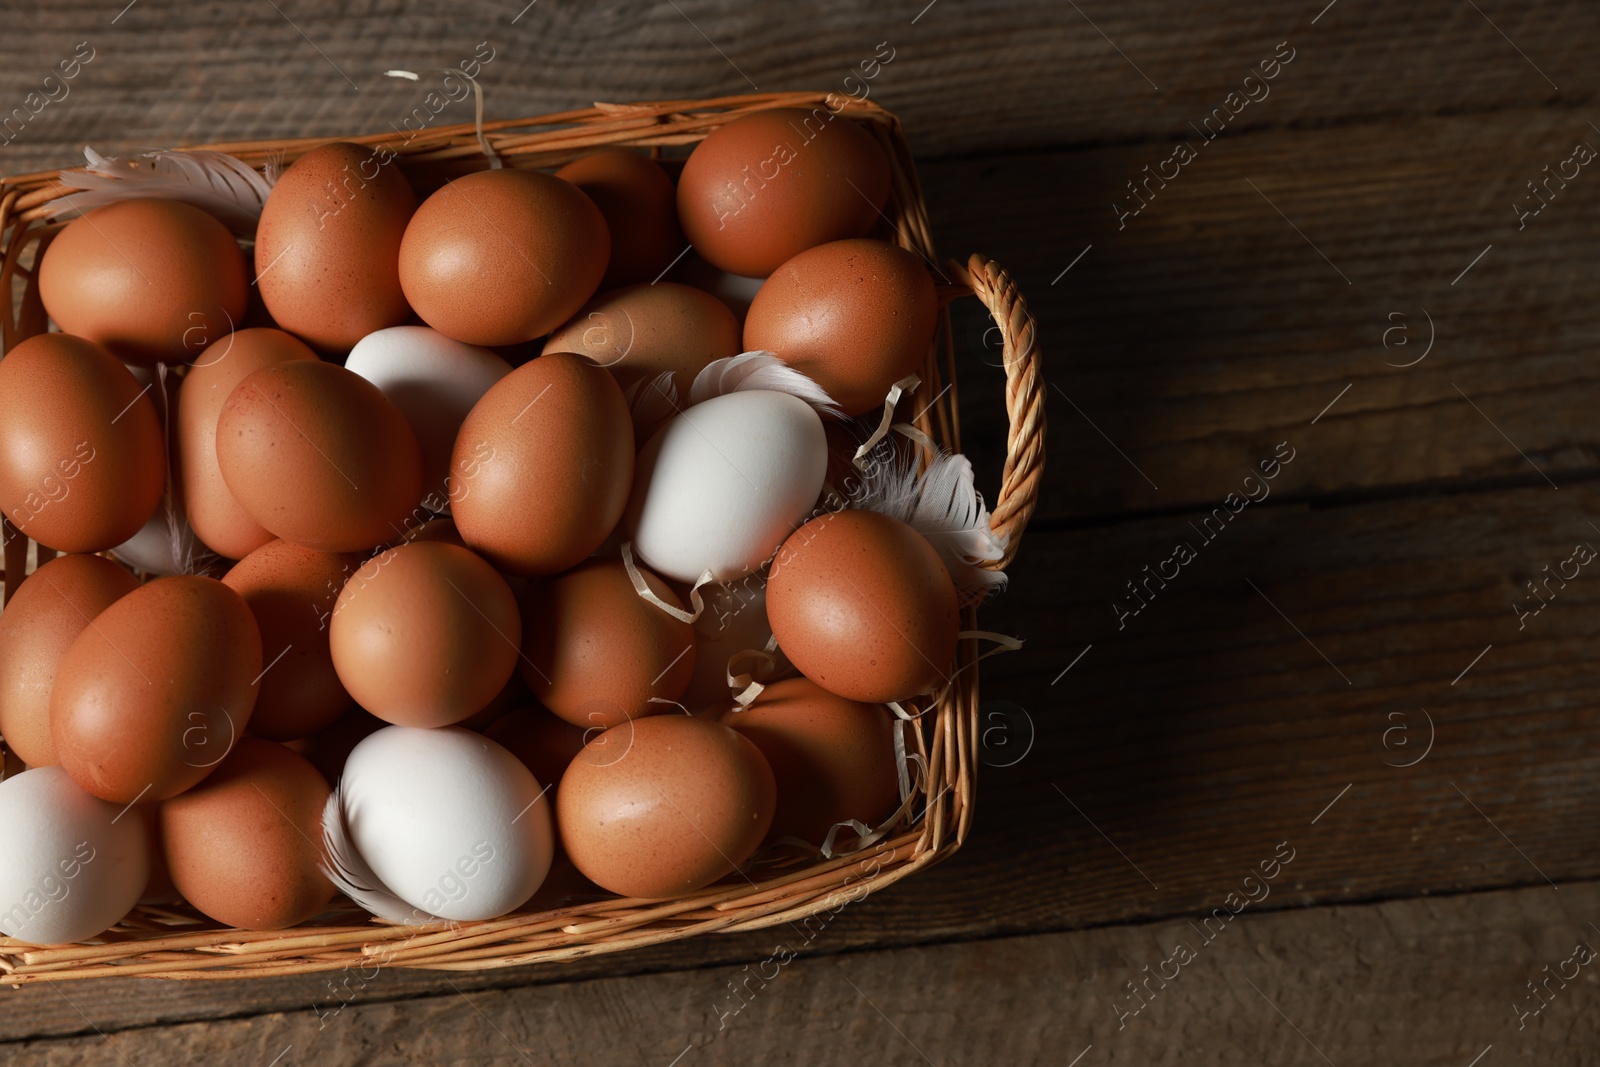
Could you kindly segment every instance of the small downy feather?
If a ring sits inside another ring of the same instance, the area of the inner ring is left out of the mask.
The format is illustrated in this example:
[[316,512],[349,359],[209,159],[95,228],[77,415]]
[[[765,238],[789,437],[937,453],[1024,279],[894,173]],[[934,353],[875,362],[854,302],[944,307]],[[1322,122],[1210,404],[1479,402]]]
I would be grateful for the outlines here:
[[976,488],[971,462],[963,455],[940,452],[934,455],[925,471],[919,473],[913,459],[897,460],[891,452],[887,458],[874,457],[863,467],[860,487],[852,495],[851,506],[885,514],[909,524],[932,543],[949,571],[964,605],[980,602],[990,591],[1002,590],[1007,580],[1005,573],[978,564],[1003,558],[1005,539],[989,529],[989,512]]
[[824,417],[837,417],[842,414],[836,403],[821,386],[808,376],[784,363],[774,352],[753,351],[713,361],[697,375],[691,387],[690,404],[697,404],[714,397],[742,390],[764,390],[785,393],[805,401]]
[[341,893],[375,916],[401,925],[419,925],[446,921],[414,907],[395,895],[382,884],[356,849],[345,819],[341,787],[335,789],[326,802],[322,821],[326,861],[322,866],[323,871]]
[[51,220],[73,216],[116,201],[145,197],[181,200],[207,211],[240,236],[254,235],[263,205],[277,177],[277,166],[270,166],[266,177],[232,155],[210,151],[153,151],[130,157],[107,157],[85,146],[86,165],[82,169],[62,171],[60,182],[79,191],[59,199],[60,209]]
[[159,519],[163,550],[151,544],[145,529],[127,542],[110,550],[111,555],[137,572],[153,567],[152,573],[159,575],[201,575],[218,577],[221,559],[200,542],[189,525],[180,500],[180,481],[174,468],[172,457],[176,455],[172,373],[170,365],[161,362],[155,369],[155,394],[167,447],[166,477],[161,502],[151,522]]

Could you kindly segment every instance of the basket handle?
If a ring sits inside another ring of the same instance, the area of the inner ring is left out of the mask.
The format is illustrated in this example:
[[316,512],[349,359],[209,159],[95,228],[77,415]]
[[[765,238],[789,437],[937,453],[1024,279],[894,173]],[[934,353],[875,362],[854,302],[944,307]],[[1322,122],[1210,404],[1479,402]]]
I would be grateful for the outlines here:
[[989,311],[1002,336],[1008,423],[1007,452],[1001,487],[990,516],[990,529],[1004,538],[1005,548],[1002,558],[978,564],[991,569],[1004,569],[1014,560],[1023,533],[1035,509],[1042,480],[1045,457],[1045,430],[1044,385],[1039,368],[1040,357],[1036,336],[1036,322],[1025,299],[1006,269],[982,254],[972,254],[964,268],[954,263],[949,264],[956,277],[970,288]]

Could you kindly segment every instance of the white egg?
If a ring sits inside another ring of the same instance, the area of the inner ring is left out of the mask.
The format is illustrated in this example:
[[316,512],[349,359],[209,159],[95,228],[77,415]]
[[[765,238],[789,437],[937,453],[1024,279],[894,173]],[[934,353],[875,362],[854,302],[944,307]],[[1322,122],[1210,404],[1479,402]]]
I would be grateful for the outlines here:
[[147,828],[140,814],[88,795],[57,765],[29,770],[0,782],[0,933],[36,944],[57,944],[78,941],[97,935],[124,917],[138,901],[149,879],[150,861]]
[[345,363],[346,368],[376,385],[399,408],[417,436],[424,459],[425,492],[424,505],[436,512],[449,514],[447,478],[455,439],[463,419],[487,390],[512,371],[511,365],[490,349],[463,343],[423,325],[386,328],[367,335],[354,346]]
[[466,729],[389,726],[363,739],[352,751],[343,769],[339,797],[351,844],[385,890],[428,915],[463,921],[496,918],[526,902],[542,884],[553,858],[554,838],[550,801],[528,768],[498,743]]
[[787,394],[765,390],[745,390],[711,398],[678,414],[655,434],[637,456],[633,491],[625,519],[640,560],[660,575],[690,583],[708,569],[719,582],[734,579],[758,568],[809,515],[821,491],[827,468],[827,443],[821,419],[806,402]]

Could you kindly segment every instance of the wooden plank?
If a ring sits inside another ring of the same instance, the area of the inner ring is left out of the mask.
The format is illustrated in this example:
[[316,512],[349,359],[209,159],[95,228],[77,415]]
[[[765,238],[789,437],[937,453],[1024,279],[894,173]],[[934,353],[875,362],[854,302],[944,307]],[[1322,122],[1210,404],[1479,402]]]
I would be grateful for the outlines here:
[[[1267,501],[1247,506],[1208,543],[1188,525],[1206,517],[1190,513],[1033,536],[1008,591],[985,616],[985,625],[1026,637],[1026,649],[985,663],[984,697],[991,712],[1011,701],[1027,714],[983,721],[989,742],[972,839],[954,859],[850,909],[829,925],[821,952],[1075,928],[1192,914],[1258,862],[1260,851],[1286,839],[1301,852],[1266,906],[1288,907],[1437,892],[1600,879],[1591,826],[1600,794],[1600,687],[1591,652],[1600,634],[1600,580],[1588,565],[1520,630],[1511,599],[1548,563],[1557,568],[1580,540],[1600,547],[1587,516],[1600,513],[1600,486],[1591,483],[1321,508]],[[115,982],[82,986],[104,1028],[263,1010],[299,1010],[328,996],[325,978],[210,985]],[[461,989],[549,982],[746,960],[766,942],[758,935],[738,940],[711,937],[653,952],[454,980]],[[4,996],[0,1036],[72,1032],[82,1020],[55,991],[35,988]],[[1182,539],[1198,554],[1119,631],[1111,602],[1129,598],[1123,583],[1168,558]],[[370,997],[451,991],[445,979],[394,971],[376,980]],[[1284,470],[1319,461],[1316,442],[1287,431],[1299,450]]]
[[[422,97],[422,90],[383,78],[383,70],[453,67],[487,42],[496,51],[481,75],[493,118],[548,113],[601,100],[701,98],[762,89],[825,89],[870,96],[904,113],[919,151],[939,155],[1168,136],[1225,104],[1228,94],[1264,90],[1243,80],[1280,51],[1293,57],[1264,88],[1271,94],[1241,108],[1230,129],[1322,125],[1354,116],[1468,112],[1553,101],[1571,108],[1594,98],[1590,73],[1600,57],[1600,10],[1561,2],[1467,5],[1439,0],[1407,5],[1338,4],[1319,15],[1323,0],[1265,9],[1233,3],[1044,5],[1026,0],[972,4],[917,0],[866,6],[846,0],[783,5],[594,3],[577,5],[470,2],[452,6],[448,19],[432,9],[319,6],[304,0],[246,7],[136,3],[71,0],[8,11],[0,53],[0,100],[8,111],[45,87],[60,99],[44,106],[0,157],[46,167],[74,157],[87,139],[103,150],[190,140],[334,135],[397,123]],[[95,57],[67,87],[43,86],[43,79],[86,40]],[[882,41],[894,59],[863,83],[858,65],[873,60]]]
[[[1010,268],[1038,314],[1050,405],[1049,471],[1039,521],[1085,521],[1131,511],[1164,511],[1217,501],[1284,435],[1330,408],[1314,427],[1297,431],[1315,454],[1276,487],[1285,497],[1367,497],[1456,483],[1546,485],[1596,476],[1594,411],[1600,404],[1600,380],[1592,365],[1600,324],[1592,283],[1600,230],[1600,175],[1584,170],[1520,231],[1513,207],[1531,180],[1568,157],[1579,140],[1600,149],[1600,136],[1578,115],[1551,109],[1263,133],[1211,144],[1119,231],[1112,201],[1137,206],[1124,184],[1175,151],[1168,144],[927,164],[922,174],[940,247],[947,256],[983,250]],[[997,340],[980,308],[958,304],[963,422],[980,428],[964,440],[988,487],[999,480],[998,442],[980,435],[1004,417]]]
[[[335,1017],[302,1010],[170,1027],[111,1031],[66,1039],[0,1045],[9,1061],[39,1065],[204,1062],[359,1064],[513,1062],[581,1064],[1006,1064],[1087,1067],[1124,1063],[1238,1064],[1399,1063],[1447,1067],[1529,1060],[1545,1063],[1587,1063],[1600,1038],[1594,955],[1600,940],[1589,920],[1600,911],[1600,887],[1591,884],[1270,913],[1224,904],[1250,867],[1215,879],[1207,903],[1229,918],[1200,913],[1188,920],[820,958],[789,958],[795,938],[777,934],[740,965],[629,979],[610,978],[537,989],[494,990],[348,1007]],[[1279,880],[1318,847],[1307,840]],[[1272,859],[1273,842],[1254,841],[1257,860]]]

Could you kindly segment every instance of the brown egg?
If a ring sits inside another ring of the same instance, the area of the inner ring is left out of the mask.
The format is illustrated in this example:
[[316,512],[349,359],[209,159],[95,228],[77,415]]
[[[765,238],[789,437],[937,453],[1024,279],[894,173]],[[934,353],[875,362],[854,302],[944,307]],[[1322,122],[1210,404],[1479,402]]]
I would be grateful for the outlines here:
[[370,332],[406,322],[411,312],[400,286],[398,260],[402,237],[418,203],[405,177],[371,148],[335,141],[310,150],[281,175],[262,209],[254,249],[257,284],[266,307],[278,324],[324,352],[346,352]]
[[278,743],[245,737],[202,784],[161,804],[159,814],[164,852],[175,888],[188,903],[213,920],[241,929],[274,930],[293,926],[314,916],[330,902],[336,889],[323,872],[322,813],[332,789],[313,765]]
[[[521,673],[535,696],[555,714],[579,727],[610,727],[635,717],[673,709],[671,704],[651,703],[651,697],[673,702],[682,695],[694,673],[695,629],[640,598],[620,560],[592,560],[571,572],[532,588],[524,599]],[[661,578],[640,569],[653,593],[680,610],[684,604]]]
[[884,706],[854,702],[835,695],[803,677],[772,683],[747,709],[726,712],[720,720],[750,740],[762,751],[772,769],[777,787],[777,805],[769,838],[789,836],[820,846],[834,824],[852,819],[874,827],[894,810],[899,796],[892,717]]
[[537,706],[514,710],[499,718],[484,731],[485,736],[498,742],[519,759],[542,785],[554,785],[559,782],[566,768],[584,747],[592,732],[573,725]]
[[265,668],[259,684],[260,690],[250,722],[251,734],[278,742],[305,737],[332,725],[353,703],[334,669],[329,644],[329,625],[340,591],[362,562],[360,556],[330,553],[277,539],[247,555],[223,577],[222,582],[240,594],[249,606],[259,627]]
[[764,277],[799,252],[822,243],[866,234],[876,223],[890,191],[888,157],[870,134],[849,119],[839,119],[820,105],[814,109],[777,108],[746,115],[712,132],[697,146],[684,165],[677,192],[679,219],[695,251],[718,268],[742,276]]
[[423,493],[421,449],[400,410],[374,385],[342,367],[318,361],[293,361],[265,367],[250,374],[231,392],[218,418],[217,460],[228,489],[254,520],[280,538],[332,552],[362,551],[399,536]]
[[59,664],[73,641],[107,607],[136,588],[139,582],[130,571],[109,559],[92,555],[63,555],[44,564],[22,582],[0,616],[0,737],[31,767],[57,764],[50,727],[50,695]]
[[577,868],[597,885],[626,897],[660,898],[695,891],[733,872],[759,846],[771,823],[776,802],[773,774],[760,750],[746,738],[717,722],[671,713],[630,721],[596,736],[569,765],[557,791],[556,806],[561,841]]
[[633,484],[634,443],[631,416],[614,377],[574,354],[552,353],[520,367],[491,388],[467,416],[458,435],[453,460],[452,514],[462,539],[502,571],[522,575],[554,574],[576,565],[602,545],[620,518]]
[[506,345],[533,340],[568,319],[598,288],[609,260],[610,238],[602,212],[571,183],[538,171],[499,169],[472,173],[451,182],[424,200],[406,229],[399,256],[400,279],[407,300],[429,326],[457,340],[480,345]]
[[642,380],[648,382],[663,373],[672,372],[680,406],[687,406],[690,388],[696,375],[710,362],[741,353],[739,324],[727,306],[711,294],[685,285],[665,282],[630,286],[599,295],[547,339],[543,352],[573,352],[609,369],[625,389]]
[[487,563],[469,550],[444,542],[413,542],[384,552],[365,563],[347,582],[334,609],[330,627],[332,659],[340,681],[362,707],[392,724],[434,728],[461,722],[493,700],[515,671],[522,628],[516,601],[505,582]]
[[918,255],[883,241],[863,238],[828,243],[804,251],[780,266],[758,291],[746,319],[743,336],[744,349],[770,351],[818,382],[848,415],[863,414],[881,406],[891,385],[920,367],[930,350],[938,318],[938,301],[931,276]]
[[101,799],[121,803],[162,801],[193,786],[216,768],[248,724],[262,667],[260,633],[248,606],[240,596],[217,580],[195,576],[157,578],[111,604],[75,639],[60,662],[51,698],[51,730],[59,762],[80,787]]
[[778,643],[795,667],[818,685],[848,699],[873,703],[904,700],[948,682],[954,662],[960,618],[957,594],[946,567],[929,541],[906,523],[872,511],[847,510],[813,519],[791,535],[775,556],[768,587],[767,613]]
[[611,239],[610,260],[600,287],[607,289],[657,279],[687,246],[677,221],[675,187],[661,166],[636,152],[623,149],[606,149],[587,155],[557,170],[554,175],[575,185],[594,202],[605,219]]
[[62,552],[95,552],[115,547],[135,535],[159,506],[166,478],[163,432],[154,405],[125,367],[100,345],[79,337],[54,333],[36,335],[16,345],[0,363],[0,511],[21,533]]
[[179,386],[173,463],[184,494],[190,526],[205,545],[223,557],[240,560],[275,537],[250,517],[228,489],[217,462],[216,428],[223,405],[237,384],[256,370],[283,362],[317,360],[317,356],[301,340],[275,328],[247,328],[224,336],[198,355]]
[[408,524],[403,534],[394,544],[421,541],[439,541],[466,547],[459,534],[453,521],[448,518],[434,518],[420,524]]
[[248,279],[243,251],[223,224],[197,207],[171,199],[137,198],[102,206],[69,223],[47,248],[38,272],[43,305],[62,331],[101,343],[123,362],[147,365],[186,362],[243,321],[248,303]]

